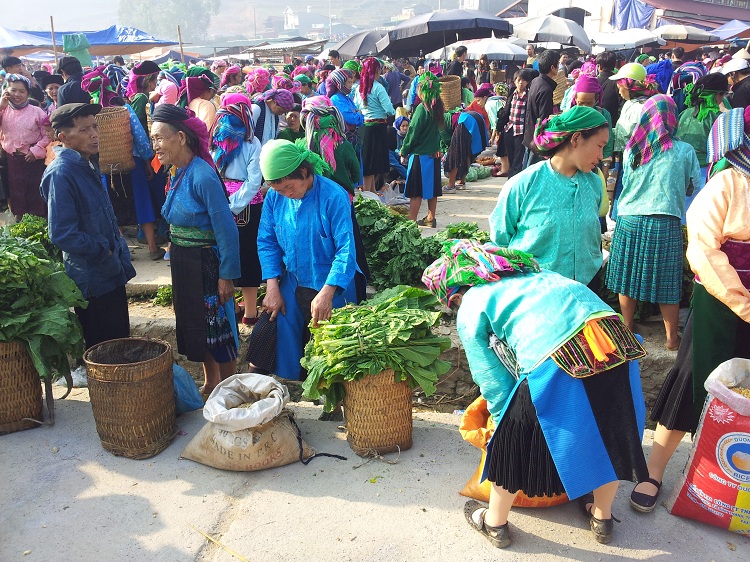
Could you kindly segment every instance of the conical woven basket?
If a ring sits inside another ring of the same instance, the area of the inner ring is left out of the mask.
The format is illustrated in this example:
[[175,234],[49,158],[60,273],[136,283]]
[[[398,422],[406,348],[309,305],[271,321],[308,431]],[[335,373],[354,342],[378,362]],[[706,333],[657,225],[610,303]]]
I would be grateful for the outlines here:
[[17,342],[0,342],[0,435],[40,426],[42,419],[42,391],[40,378],[25,346]]
[[452,75],[439,77],[439,81],[441,85],[441,92],[440,96],[446,111],[454,109],[462,105],[461,81],[460,77]]
[[408,383],[394,381],[394,370],[386,370],[375,375],[366,376],[356,381],[345,382],[344,411],[348,435],[347,439],[354,452],[361,456],[370,456],[409,449],[412,445],[412,398]]
[[114,454],[134,459],[144,459],[156,455],[168,446],[176,434],[172,349],[167,342],[140,338],[124,338],[103,342],[92,347],[84,353],[84,359],[87,369],[90,399],[97,430],[103,447]]
[[117,172],[129,172],[135,168],[135,162],[133,156],[133,139],[130,127],[130,115],[127,107],[108,107],[102,109],[96,118],[99,129],[99,164],[102,171],[106,174]]

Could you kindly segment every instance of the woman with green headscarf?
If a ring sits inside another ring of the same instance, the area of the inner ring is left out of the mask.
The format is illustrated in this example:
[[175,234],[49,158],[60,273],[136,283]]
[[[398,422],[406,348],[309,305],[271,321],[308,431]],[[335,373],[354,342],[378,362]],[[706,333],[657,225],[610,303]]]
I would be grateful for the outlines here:
[[[727,77],[721,73],[712,73],[699,78],[696,82],[686,85],[684,89],[686,109],[680,113],[676,132],[677,138],[691,145],[695,150],[701,169],[701,174],[704,184],[707,178],[707,142],[713,125],[720,113],[729,109],[725,104],[725,97],[730,88]],[[685,208],[686,212],[699,189],[695,189],[692,195],[687,197]],[[681,222],[685,224],[685,212]]]
[[263,305],[277,325],[276,376],[292,380],[303,380],[305,375],[300,365],[304,347],[310,336],[308,326],[311,320],[315,323],[329,319],[332,309],[357,301],[354,280],[357,269],[351,207],[346,191],[322,175],[329,166],[321,157],[305,148],[283,140],[270,140],[263,148],[260,158],[261,171],[271,187],[265,198],[258,236],[258,253],[267,290]]
[[609,126],[605,117],[597,109],[581,106],[575,106],[565,112],[545,120],[540,120],[535,130],[532,149],[548,159],[530,166],[509,180],[501,190],[496,207],[490,217],[491,238],[497,245],[533,253],[541,266],[584,284],[590,284],[602,265],[601,236],[599,216],[606,198],[603,194],[601,177],[594,171],[602,157],[603,149],[609,139]]

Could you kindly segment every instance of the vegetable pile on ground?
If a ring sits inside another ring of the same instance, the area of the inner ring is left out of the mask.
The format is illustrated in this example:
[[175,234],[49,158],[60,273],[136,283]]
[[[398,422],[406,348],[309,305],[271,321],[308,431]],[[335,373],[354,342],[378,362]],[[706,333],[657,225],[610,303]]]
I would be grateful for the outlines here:
[[68,356],[81,357],[84,346],[81,326],[70,307],[86,307],[87,303],[77,286],[66,274],[61,262],[50,258],[47,250],[41,242],[0,234],[0,341],[5,342],[19,341],[24,343],[41,378],[46,380],[55,373],[66,378],[71,383]]
[[8,227],[10,236],[28,240],[41,242],[51,259],[59,261],[63,258],[60,249],[51,242],[48,235],[48,223],[44,218],[37,216],[28,214],[24,214],[20,222]]
[[423,238],[416,223],[392,211],[386,206],[374,200],[359,197],[355,202],[356,219],[359,224],[366,255],[371,274],[371,284],[378,290],[402,284],[420,286],[423,270],[440,255],[442,240],[453,238],[472,238],[482,242],[490,241],[488,233],[479,229],[476,223],[461,222],[449,225],[444,230],[433,236]]
[[398,286],[382,292],[358,306],[352,305],[333,310],[330,321],[321,322],[317,328],[311,328],[312,339],[306,346],[301,365],[309,371],[303,386],[305,396],[310,399],[325,398],[324,411],[330,412],[343,399],[344,391],[343,382],[357,380],[369,375],[375,375],[387,369],[394,369],[396,381],[407,381],[411,388],[421,387],[427,396],[433,394],[439,377],[447,372],[451,366],[449,362],[439,359],[439,355],[451,346],[450,338],[435,336],[430,329],[440,321],[441,313],[434,311],[439,302],[431,293],[414,287]]

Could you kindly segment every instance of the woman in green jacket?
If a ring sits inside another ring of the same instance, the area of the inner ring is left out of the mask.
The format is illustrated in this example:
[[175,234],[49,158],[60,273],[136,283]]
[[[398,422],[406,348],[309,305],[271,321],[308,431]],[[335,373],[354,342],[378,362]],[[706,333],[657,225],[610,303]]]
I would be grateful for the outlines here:
[[420,78],[418,89],[421,102],[414,111],[409,128],[401,148],[401,159],[403,164],[408,163],[405,194],[410,200],[409,220],[416,220],[423,198],[428,200],[428,211],[426,216],[417,222],[421,226],[436,228],[436,214],[437,197],[442,195],[442,186],[440,164],[440,138],[439,129],[444,127],[444,108],[440,96],[440,84],[437,77],[429,72],[425,72]]

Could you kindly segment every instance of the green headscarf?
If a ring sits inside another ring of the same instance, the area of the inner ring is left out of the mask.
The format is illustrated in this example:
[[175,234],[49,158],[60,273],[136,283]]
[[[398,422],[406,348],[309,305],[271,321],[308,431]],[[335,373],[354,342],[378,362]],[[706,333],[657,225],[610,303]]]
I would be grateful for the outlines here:
[[361,64],[354,60],[348,60],[350,61],[346,61],[343,65],[342,68],[346,69],[358,74],[361,73],[362,68]]
[[422,74],[419,78],[418,87],[418,92],[420,97],[427,107],[432,108],[436,100],[440,97],[441,89],[441,85],[437,76],[428,71]]
[[547,119],[539,119],[535,129],[533,143],[538,152],[548,152],[555,149],[576,132],[588,130],[607,124],[607,120],[598,110],[589,107],[576,105],[562,113]]
[[192,77],[197,77],[203,75],[207,76],[212,81],[214,85],[214,89],[218,90],[220,85],[220,80],[219,76],[214,73],[207,68],[202,66],[193,66],[186,71],[185,78]]
[[315,175],[322,175],[333,172],[330,167],[320,156],[305,148],[289,141],[280,139],[276,139],[267,142],[263,147],[260,157],[260,167],[264,178],[269,181],[274,181],[284,178],[297,170],[304,160],[308,162],[313,166]]

